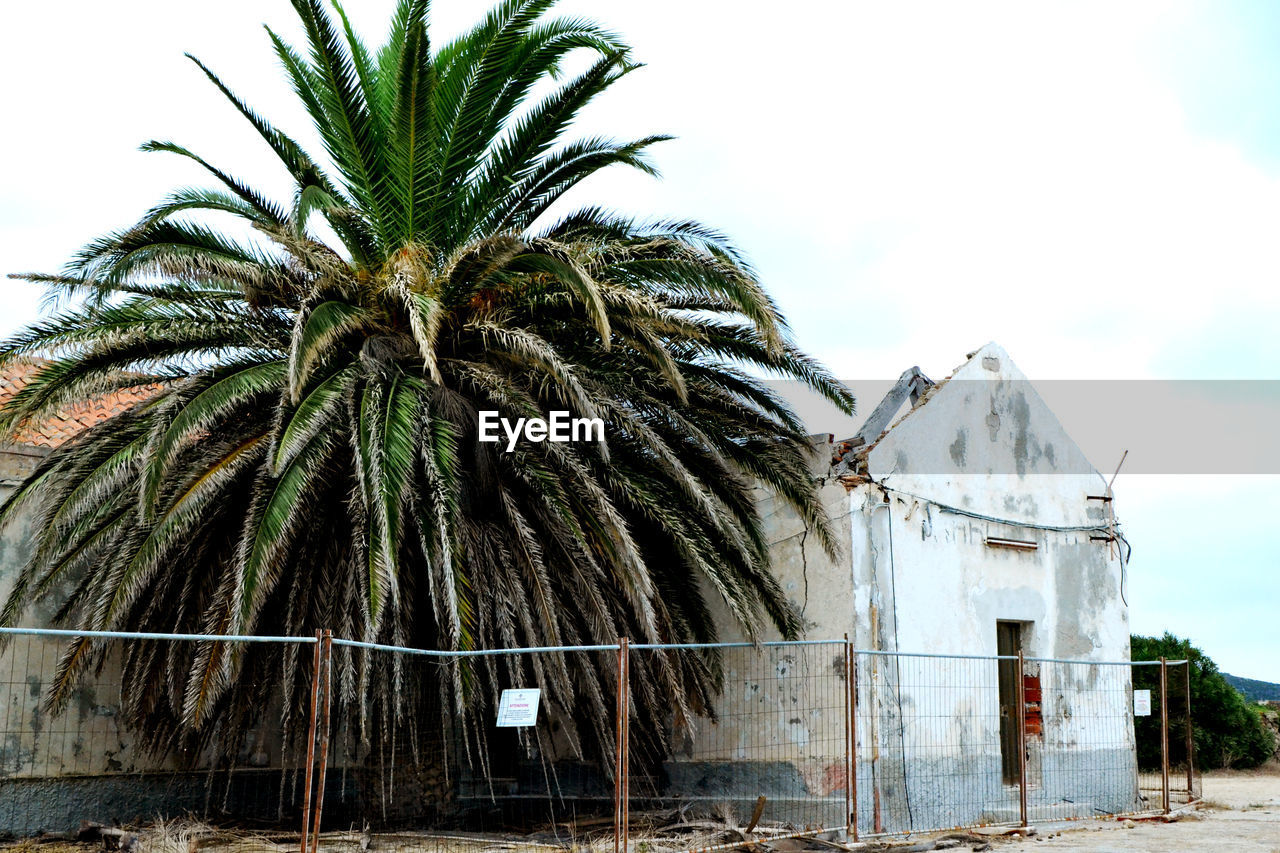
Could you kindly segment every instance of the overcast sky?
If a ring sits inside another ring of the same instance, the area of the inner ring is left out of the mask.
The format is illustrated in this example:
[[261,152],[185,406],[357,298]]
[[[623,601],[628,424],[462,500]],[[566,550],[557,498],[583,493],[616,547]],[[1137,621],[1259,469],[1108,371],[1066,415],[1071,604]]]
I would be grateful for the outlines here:
[[[1280,3],[869,3],[563,0],[561,12],[586,14],[624,34],[648,67],[626,79],[584,117],[583,130],[628,137],[666,131],[680,137],[654,151],[664,180],[623,173],[597,177],[577,197],[635,213],[699,218],[728,232],[745,249],[791,320],[797,340],[844,378],[886,379],[915,364],[939,379],[989,339],[1001,343],[1031,380],[1280,380]],[[55,271],[80,244],[108,229],[126,225],[171,188],[204,180],[181,161],[136,151],[147,138],[174,139],[268,188],[286,188],[261,143],[181,54],[195,52],[276,123],[307,136],[259,23],[296,32],[286,0],[64,2],[7,7],[0,72],[6,129],[0,136],[0,272]],[[1129,599],[1134,630],[1187,635],[1234,674],[1280,681],[1275,613],[1280,605],[1280,466],[1249,467],[1265,445],[1222,440],[1224,426],[1277,423],[1276,383],[1232,386],[1230,406],[1201,402],[1145,409],[1145,419],[1112,407],[1067,406],[1060,414],[1099,468],[1110,472],[1125,447],[1132,453],[1117,484],[1117,509],[1134,548]],[[8,282],[0,306],[0,334],[38,316],[39,292]],[[487,3],[437,0],[433,7],[437,42],[481,15]],[[352,18],[371,41],[380,40],[392,0],[351,0]],[[1186,465],[1218,454],[1224,464]]]

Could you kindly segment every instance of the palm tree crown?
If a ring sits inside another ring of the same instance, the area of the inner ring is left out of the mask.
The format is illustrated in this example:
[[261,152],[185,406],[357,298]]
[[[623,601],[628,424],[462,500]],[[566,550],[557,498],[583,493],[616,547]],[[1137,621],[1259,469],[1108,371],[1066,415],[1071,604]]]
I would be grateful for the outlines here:
[[[757,377],[797,378],[850,412],[852,396],[791,343],[784,321],[747,264],[721,235],[694,222],[640,222],[604,210],[551,208],[581,180],[615,163],[654,172],[645,154],[661,135],[630,141],[565,137],[581,107],[637,67],[620,39],[584,19],[547,17],[552,0],[507,0],[454,42],[432,49],[424,0],[400,1],[385,46],[373,52],[355,36],[340,6],[293,0],[305,32],[305,52],[267,31],[294,91],[313,120],[325,157],[313,158],[195,61],[267,144],[293,179],[293,197],[276,201],[181,145],[153,140],[143,148],[187,157],[208,171],[215,188],[178,189],[130,228],[89,243],[61,274],[24,276],[48,285],[65,307],[2,344],[0,366],[38,357],[34,378],[3,410],[0,427],[13,432],[66,405],[122,389],[152,389],[144,401],[55,450],[3,508],[3,521],[34,512],[35,544],[0,617],[12,625],[32,599],[54,597],[63,621],[81,628],[284,634],[324,627],[353,638],[445,649],[612,642],[619,635],[662,642],[715,640],[709,597],[720,600],[752,636],[766,624],[791,637],[798,619],[773,577],[751,489],[761,483],[797,510],[825,548],[835,547],[808,468],[806,435],[795,414]],[[221,646],[184,649],[140,644],[124,652],[129,716],[160,747],[207,735],[213,720],[249,722],[284,678],[286,724],[302,677],[288,652]],[[604,442],[479,443],[476,431],[483,410],[513,419],[563,411],[605,423]],[[536,666],[550,711],[569,721],[606,709],[594,667],[568,659]],[[395,714],[406,688],[368,659],[354,655],[338,683],[343,700]],[[708,660],[641,671],[653,709],[703,703]],[[505,674],[455,672],[447,684],[419,686],[461,712],[497,689]],[[58,685],[64,692],[104,651],[87,639],[66,650]],[[586,751],[612,736],[602,724],[581,732]],[[569,53],[592,58],[576,77],[560,73]]]

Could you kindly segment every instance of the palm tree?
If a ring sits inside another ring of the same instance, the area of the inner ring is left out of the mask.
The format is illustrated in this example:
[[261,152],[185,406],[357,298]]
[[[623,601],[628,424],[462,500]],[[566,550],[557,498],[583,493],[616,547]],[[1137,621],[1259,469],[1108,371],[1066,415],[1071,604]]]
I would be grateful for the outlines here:
[[[615,164],[655,173],[646,153],[662,136],[626,141],[565,137],[579,110],[637,66],[620,38],[583,19],[548,17],[551,0],[506,0],[466,34],[433,51],[424,0],[400,0],[385,46],[373,52],[353,32],[340,6],[293,0],[307,38],[305,52],[267,31],[294,91],[313,120],[324,157],[316,159],[193,60],[276,155],[293,181],[292,198],[276,201],[184,146],[156,140],[142,147],[191,159],[210,174],[214,188],[180,188],[125,230],[89,243],[60,274],[18,276],[47,285],[62,307],[2,344],[0,367],[35,361],[34,378],[0,413],[0,428],[13,433],[63,407],[126,389],[146,391],[141,402],[54,450],[0,511],[0,523],[34,517],[32,551],[0,616],[10,626],[33,600],[53,600],[62,623],[84,629],[307,635],[319,626],[355,639],[447,650],[613,642],[620,634],[651,642],[714,642],[713,598],[754,637],[768,626],[791,638],[801,626],[771,571],[752,488],[761,483],[793,506],[828,551],[835,545],[815,489],[803,425],[760,377],[796,378],[850,412],[852,395],[791,342],[785,322],[748,265],[723,236],[693,221],[642,222],[598,208],[568,209],[555,203],[585,178]],[[309,671],[294,651],[254,646],[136,643],[123,650],[124,715],[156,749],[190,748],[221,732],[225,744],[261,719],[283,683],[283,727],[291,732]],[[545,706],[584,757],[609,753],[613,735],[609,668],[590,656],[556,656],[470,668],[458,665],[417,680],[376,654],[349,654],[339,667],[338,700],[378,731],[465,719],[505,684],[532,678],[546,689]],[[640,721],[655,755],[664,750],[666,725],[710,704],[716,657],[655,658],[635,670]],[[603,442],[478,442],[479,412],[517,419],[564,411],[604,423]],[[102,643],[83,638],[66,648],[51,699],[55,707],[106,652]],[[580,75],[560,73],[570,53],[591,58]]]

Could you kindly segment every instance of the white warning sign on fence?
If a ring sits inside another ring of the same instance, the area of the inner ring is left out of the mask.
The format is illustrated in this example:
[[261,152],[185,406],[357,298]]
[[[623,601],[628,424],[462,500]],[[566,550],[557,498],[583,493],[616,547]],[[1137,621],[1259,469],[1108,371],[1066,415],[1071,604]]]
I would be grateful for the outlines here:
[[496,726],[501,727],[525,727],[535,725],[540,702],[540,689],[505,689],[502,693],[498,710]]
[[1151,716],[1151,691],[1146,689],[1133,691],[1133,711],[1135,716]]

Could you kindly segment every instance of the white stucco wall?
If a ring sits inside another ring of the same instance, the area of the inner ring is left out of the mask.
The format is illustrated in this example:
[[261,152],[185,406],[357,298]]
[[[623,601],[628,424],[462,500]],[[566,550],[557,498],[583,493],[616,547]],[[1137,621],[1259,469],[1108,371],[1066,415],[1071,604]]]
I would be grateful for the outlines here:
[[[881,632],[872,635],[868,614],[859,613],[858,643],[867,647],[943,653],[995,654],[997,619],[1030,623],[1024,652],[1032,656],[1103,660],[1128,659],[1128,610],[1121,596],[1123,544],[1089,539],[1106,533],[1106,504],[1088,497],[1104,494],[1106,484],[1003,350],[992,343],[979,351],[867,453],[866,468],[870,481],[850,491],[850,512],[861,519],[852,536],[866,540],[856,549],[855,576],[882,607]],[[1035,542],[1036,550],[1024,551],[988,546],[989,537]]]
[[[145,748],[136,731],[122,724],[121,655],[129,641],[109,641],[101,664],[88,671],[71,690],[64,709],[56,713],[47,706],[60,659],[69,645],[66,639],[27,635],[0,637],[0,833],[22,834],[74,830],[83,819],[105,822],[117,817],[185,813],[218,808],[222,802],[242,814],[270,817],[300,801],[299,774],[290,774],[287,786],[273,769],[286,761],[279,730],[264,728],[245,739],[233,773],[212,775],[212,747],[196,761],[197,771],[174,755],[156,755]],[[6,599],[30,550],[32,514],[28,508],[0,535],[0,601]],[[0,504],[45,456],[40,448],[4,447],[0,449]],[[37,603],[18,621],[21,627],[49,627],[53,622],[55,604]]]
[[[997,620],[1023,622],[1026,656],[1115,662],[1129,657],[1128,613],[1121,594],[1124,545],[1089,538],[1107,533],[1107,505],[1088,496],[1104,494],[1106,484],[1006,353],[992,344],[974,354],[871,447],[857,476],[825,483],[822,496],[841,538],[841,554],[826,556],[792,513],[767,495],[758,503],[773,547],[775,573],[804,618],[806,638],[837,639],[848,633],[858,649],[956,655],[996,655]],[[933,819],[944,825],[1007,817],[1016,800],[1000,781],[998,669],[994,661],[878,657],[859,656],[859,799],[864,820],[872,813],[871,774],[875,774],[884,824]],[[1032,804],[1068,798],[1062,785],[1074,785],[1081,810],[1130,806],[1132,725],[1127,669],[1030,663],[1026,673],[1042,679],[1044,731],[1031,742]],[[828,782],[810,789],[813,796],[839,796],[844,775],[830,771],[835,755],[796,746],[796,740],[826,742],[797,731],[799,723],[830,724],[791,712],[793,698],[776,689],[765,707],[754,693],[746,709],[738,691],[728,689],[721,703],[730,715],[704,733],[690,755],[742,761],[746,742],[759,754],[788,759]],[[804,650],[791,661],[813,679],[834,674],[833,650]],[[726,671],[726,687],[737,685],[759,665],[750,651]],[[1034,551],[991,547],[989,537],[1035,543]],[[830,447],[818,447],[815,470],[825,474]],[[1084,768],[1109,768],[1091,788]],[[959,786],[960,794],[948,793],[940,780]]]

